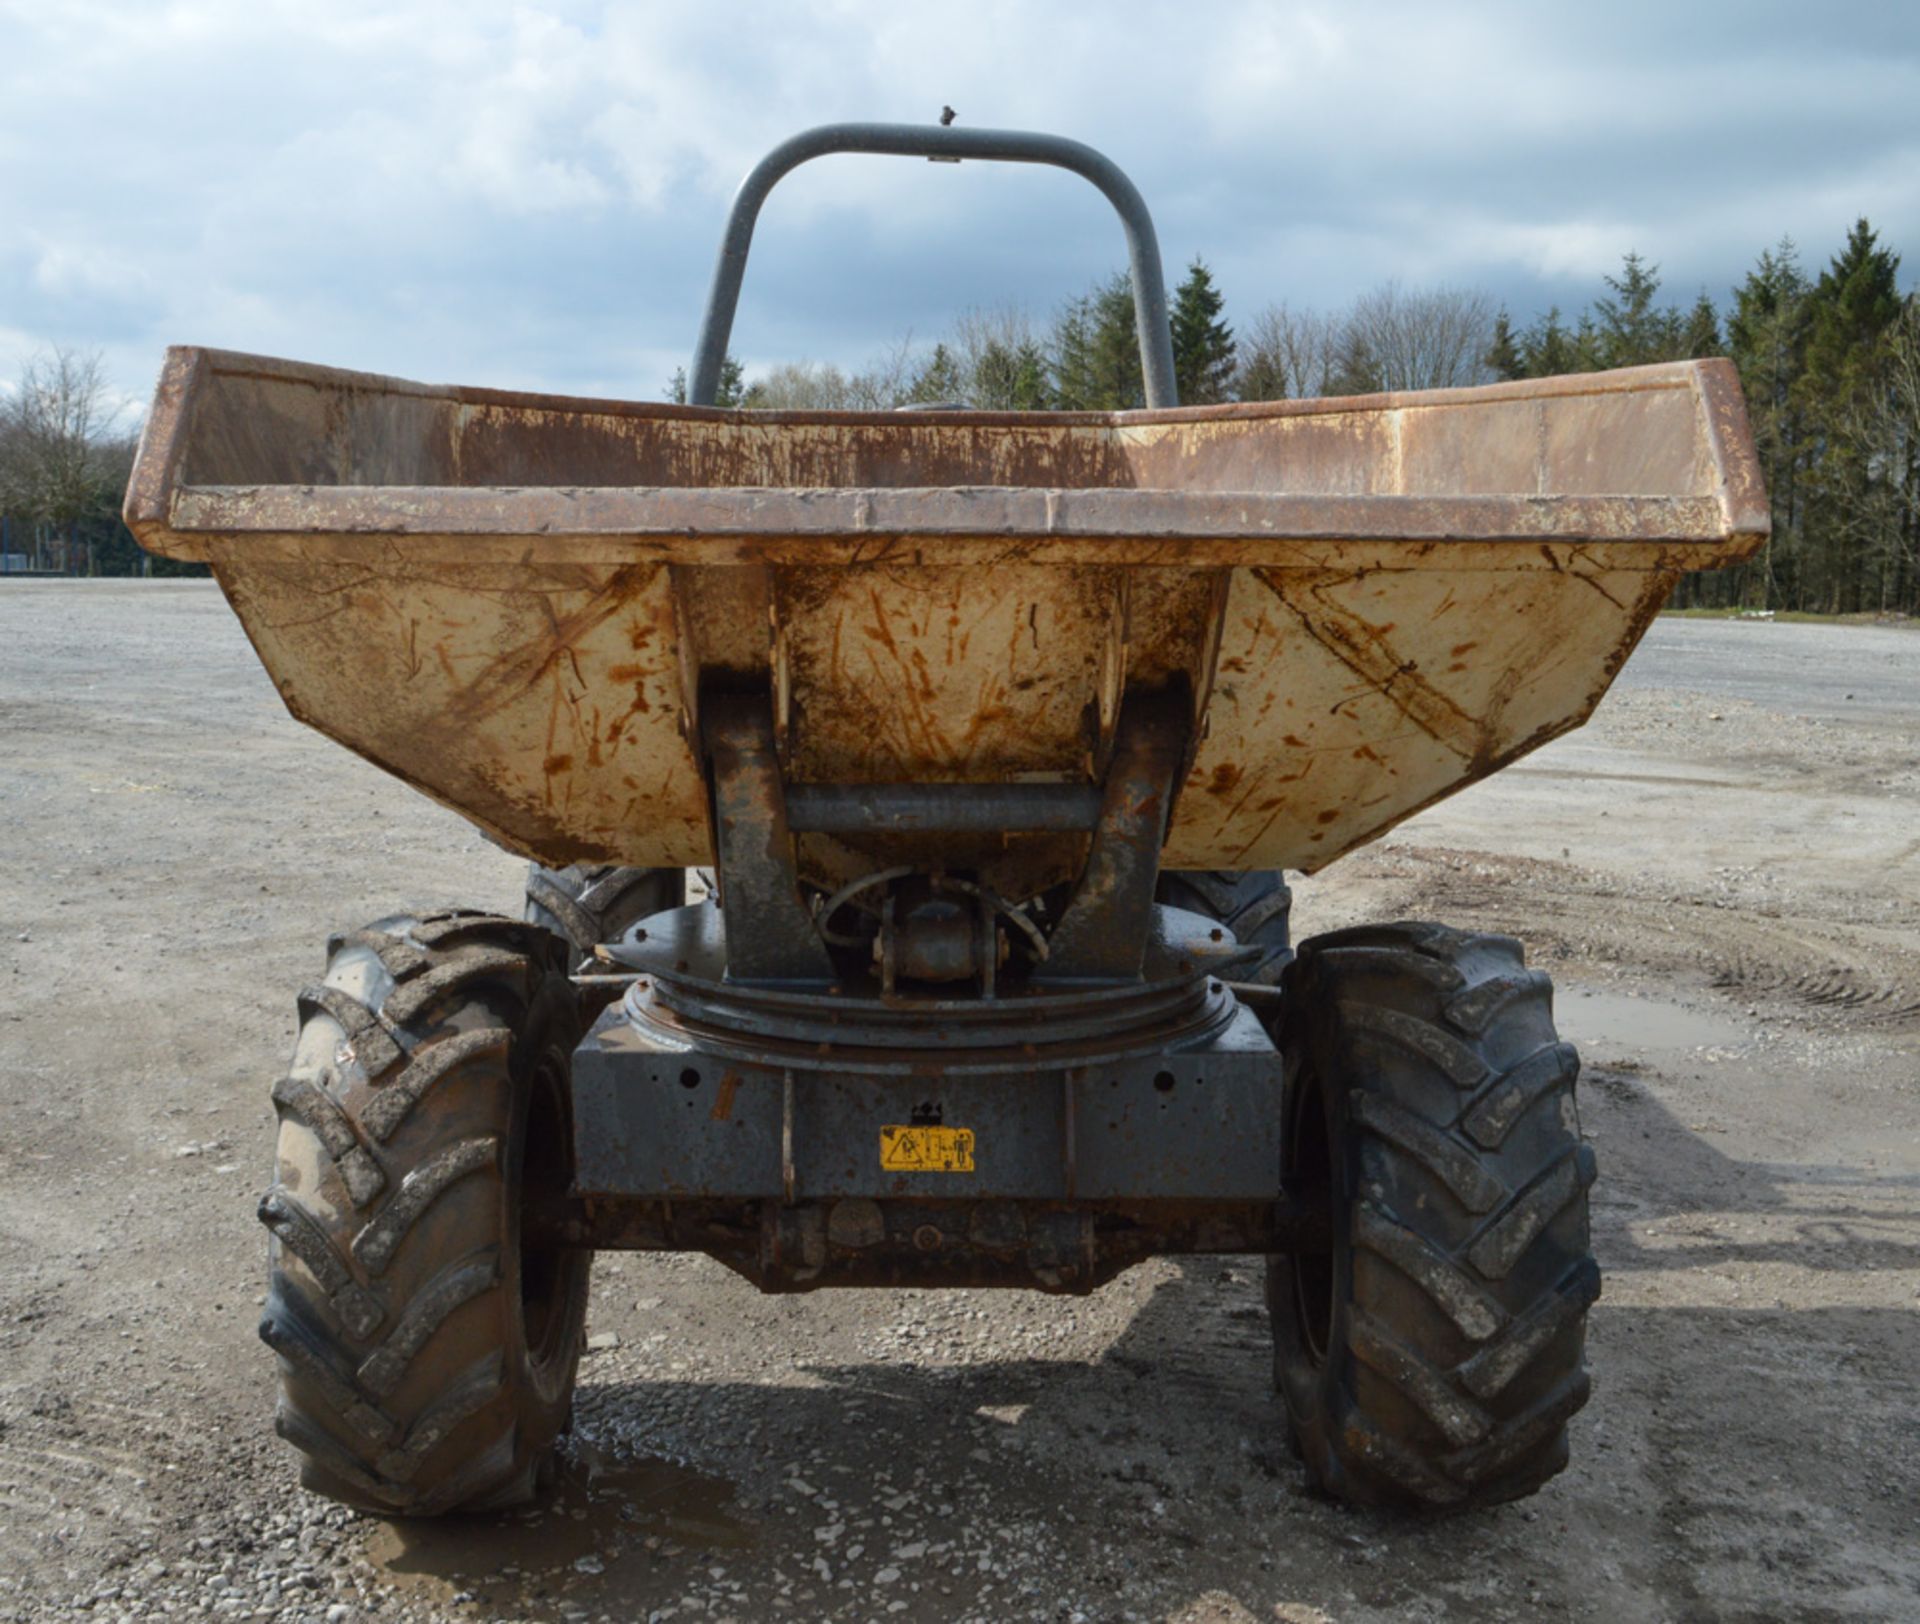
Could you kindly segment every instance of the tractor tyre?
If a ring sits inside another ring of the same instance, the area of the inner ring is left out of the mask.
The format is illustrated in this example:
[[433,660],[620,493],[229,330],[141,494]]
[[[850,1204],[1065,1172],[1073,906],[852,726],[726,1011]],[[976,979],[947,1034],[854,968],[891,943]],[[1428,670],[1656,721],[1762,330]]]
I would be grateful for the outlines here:
[[[656,913],[685,903],[685,870],[671,868],[641,868],[586,864],[551,870],[530,864],[523,917],[561,937],[569,945],[571,970],[592,969],[597,945],[618,940],[630,926]],[[583,1029],[590,1026],[616,992],[611,986],[590,985],[577,989]]]
[[586,1309],[590,1253],[561,1249],[522,1230],[523,1210],[565,1193],[571,1181],[570,1063],[579,1023],[562,944],[538,927],[469,911],[389,918],[331,942],[325,978],[299,993],[300,1029],[287,1075],[272,1090],[279,1117],[276,1178],[258,1211],[270,1231],[269,1292],[259,1333],[279,1357],[278,1431],[301,1452],[307,1488],[374,1514],[418,1516],[511,1505],[531,1497],[569,1413]]
[[1285,1066],[1283,1186],[1326,1205],[1325,1248],[1270,1257],[1266,1292],[1275,1335],[1275,1375],[1297,1451],[1314,1485],[1338,1499],[1367,1506],[1440,1513],[1490,1505],[1531,1494],[1567,1464],[1567,1421],[1588,1399],[1584,1320],[1601,1287],[1590,1245],[1587,1191],[1594,1177],[1594,1156],[1581,1137],[1574,1093],[1579,1057],[1554,1032],[1549,978],[1527,968],[1517,941],[1419,923],[1342,930],[1305,941],[1284,977],[1279,1042]]
[[1237,981],[1267,986],[1276,984],[1293,955],[1289,936],[1291,893],[1281,871],[1162,871],[1157,882],[1156,901],[1216,920],[1232,932],[1239,944],[1263,948],[1263,955],[1232,972]]
[[677,868],[644,868],[581,864],[553,870],[530,864],[526,888],[525,918],[561,936],[572,947],[574,971],[591,959],[595,946],[619,939],[630,926],[652,914],[682,905],[685,900],[685,871]]

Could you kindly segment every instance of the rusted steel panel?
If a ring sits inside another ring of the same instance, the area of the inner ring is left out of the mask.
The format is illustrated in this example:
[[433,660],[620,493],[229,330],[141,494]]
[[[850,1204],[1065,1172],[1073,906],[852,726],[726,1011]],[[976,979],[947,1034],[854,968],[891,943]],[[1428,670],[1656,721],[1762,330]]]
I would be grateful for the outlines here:
[[665,864],[709,862],[705,793],[698,762],[680,728],[682,706],[669,571],[663,566],[594,567],[438,566],[428,573],[343,562],[291,565],[233,561],[215,571],[292,714],[465,815],[499,842],[559,862],[587,859],[624,844],[627,830],[644,829]]
[[[695,749],[699,685],[717,674],[770,689],[784,774],[798,784],[1099,782],[1123,690],[1182,684],[1194,694],[1198,744],[1170,829],[1166,860],[1178,867],[1315,867],[1586,718],[1680,572],[1746,557],[1766,533],[1766,503],[1732,367],[1720,360],[1432,393],[1115,414],[747,413],[438,388],[222,352],[171,353],[128,493],[127,520],[153,551],[210,560],[293,713],[464,813],[501,842],[554,863],[592,858],[662,866],[711,861],[707,806]],[[1085,835],[1039,832],[938,839],[940,855],[1016,895],[1078,872]],[[924,856],[914,834],[856,835],[800,835],[802,873],[829,881]]]
[[1177,809],[1165,859],[1169,867],[1316,868],[1584,720],[1667,595],[1673,577],[1659,572],[1598,572],[1564,549],[1557,569],[1523,571],[1237,571],[1229,598],[1205,735]]
[[857,565],[833,570],[782,569],[775,572],[775,617],[787,670],[790,775],[802,782],[842,783],[918,779],[957,781],[1081,773],[1094,742],[1086,725],[1088,700],[1100,691],[1103,665],[1122,612],[1122,571],[1108,569],[1059,570],[1022,561],[990,571]]

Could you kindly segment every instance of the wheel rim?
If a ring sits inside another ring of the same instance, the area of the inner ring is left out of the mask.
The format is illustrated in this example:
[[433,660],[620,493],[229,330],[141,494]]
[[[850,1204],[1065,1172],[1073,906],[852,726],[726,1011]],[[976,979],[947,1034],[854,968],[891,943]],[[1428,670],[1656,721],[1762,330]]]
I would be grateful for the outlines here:
[[[571,1152],[566,1088],[567,1062],[550,1049],[542,1058],[531,1084],[522,1160],[521,1207],[544,1205],[552,1198],[564,1195],[568,1185]],[[518,1227],[520,1308],[529,1363],[539,1372],[563,1356],[567,1334],[570,1275],[568,1251],[552,1241],[531,1233],[524,1222]]]
[[[1316,1078],[1303,1077],[1290,1126],[1289,1180],[1297,1190],[1318,1193],[1327,1208],[1325,1234],[1333,1234],[1334,1190],[1332,1140],[1324,1093]],[[1331,1240],[1325,1249],[1294,1253],[1291,1271],[1294,1317],[1304,1353],[1315,1367],[1324,1365],[1331,1342],[1335,1267]]]

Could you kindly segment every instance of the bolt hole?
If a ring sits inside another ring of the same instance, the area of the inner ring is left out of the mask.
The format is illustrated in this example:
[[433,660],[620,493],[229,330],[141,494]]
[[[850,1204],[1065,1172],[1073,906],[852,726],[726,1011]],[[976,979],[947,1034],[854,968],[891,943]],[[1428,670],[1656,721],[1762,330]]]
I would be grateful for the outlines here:
[[1172,1092],[1175,1086],[1175,1078],[1173,1073],[1165,1069],[1156,1074],[1153,1080],[1153,1085],[1156,1090],[1164,1094]]
[[679,1082],[682,1087],[690,1090],[699,1087],[701,1080],[701,1073],[695,1068],[689,1067],[682,1070],[679,1076]]

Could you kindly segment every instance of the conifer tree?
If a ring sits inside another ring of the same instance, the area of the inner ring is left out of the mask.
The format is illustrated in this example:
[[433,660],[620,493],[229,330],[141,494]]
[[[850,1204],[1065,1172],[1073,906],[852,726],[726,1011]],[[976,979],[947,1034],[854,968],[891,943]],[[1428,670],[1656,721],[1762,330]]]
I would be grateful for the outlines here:
[[1653,302],[1660,286],[1657,266],[1647,264],[1636,251],[1624,255],[1621,275],[1603,277],[1613,296],[1595,300],[1594,341],[1590,349],[1597,367],[1619,367],[1645,364],[1667,358],[1676,343],[1676,322],[1671,313],[1657,309]]
[[1235,368],[1235,340],[1230,326],[1220,317],[1225,303],[1204,262],[1196,256],[1177,291],[1171,313],[1171,331],[1177,387],[1182,405],[1214,404],[1230,399]]
[[1599,370],[1614,364],[1608,356],[1601,330],[1593,314],[1590,310],[1582,313],[1572,338],[1572,365],[1566,370],[1576,372]]
[[907,393],[909,402],[921,405],[944,404],[971,404],[967,382],[957,361],[944,343],[936,343],[933,352],[915,374]]
[[1560,307],[1554,306],[1528,330],[1521,344],[1523,375],[1529,377],[1557,376],[1581,369],[1576,355],[1574,339],[1563,325]]
[[995,339],[984,344],[975,363],[970,399],[981,410],[1041,411],[1053,404],[1048,385],[1046,355],[1030,337],[1012,345]]
[[1900,257],[1879,245],[1876,233],[1864,217],[1853,226],[1845,246],[1821,275],[1810,296],[1806,364],[1814,395],[1837,399],[1853,398],[1869,386],[1880,365],[1880,340],[1901,312],[1901,299],[1896,282]]
[[1821,454],[1805,472],[1807,502],[1801,519],[1811,562],[1817,561],[1825,587],[1820,607],[1841,613],[1858,609],[1871,598],[1871,570],[1851,533],[1851,516],[1868,503],[1877,476],[1869,437],[1862,432],[1886,375],[1886,335],[1902,311],[1897,284],[1899,257],[1881,246],[1868,221],[1862,217],[1810,293],[1803,369],[1795,393]]
[[1507,312],[1503,307],[1496,316],[1491,340],[1484,357],[1484,364],[1497,381],[1510,381],[1526,376],[1526,364]]
[[1058,314],[1049,337],[1050,398],[1057,408],[1065,410],[1086,410],[1093,391],[1091,351],[1093,319],[1090,296],[1084,295],[1069,302]]
[[1277,351],[1266,345],[1256,343],[1242,360],[1235,384],[1235,393],[1238,399],[1249,402],[1277,400],[1287,398],[1289,380],[1283,359]]
[[1073,410],[1110,410],[1136,408],[1144,403],[1144,380],[1140,359],[1130,278],[1122,271],[1069,304],[1058,319],[1052,336],[1053,397],[1059,408]]
[[1683,359],[1699,359],[1724,354],[1716,309],[1704,287],[1688,315],[1680,340]]
[[1117,273],[1094,294],[1094,341],[1095,395],[1101,410],[1137,409],[1145,405],[1145,386],[1131,280],[1125,273]]
[[1351,324],[1341,338],[1329,376],[1328,392],[1335,397],[1378,393],[1386,386],[1379,358],[1361,331]]
[[[730,353],[723,359],[714,405],[730,408],[743,405],[746,393],[743,364]],[[667,387],[667,398],[672,404],[687,404],[688,379],[685,367],[675,369]]]
[[1804,360],[1808,286],[1792,239],[1784,236],[1774,250],[1765,250],[1736,291],[1727,323],[1727,349],[1739,369],[1757,450],[1771,495],[1773,525],[1756,565],[1756,590],[1742,599],[1770,609],[1783,589],[1791,591],[1799,527],[1799,466],[1803,453],[1803,434],[1795,387]]

